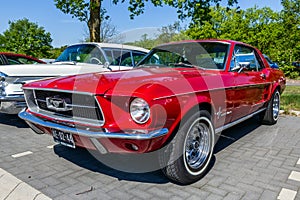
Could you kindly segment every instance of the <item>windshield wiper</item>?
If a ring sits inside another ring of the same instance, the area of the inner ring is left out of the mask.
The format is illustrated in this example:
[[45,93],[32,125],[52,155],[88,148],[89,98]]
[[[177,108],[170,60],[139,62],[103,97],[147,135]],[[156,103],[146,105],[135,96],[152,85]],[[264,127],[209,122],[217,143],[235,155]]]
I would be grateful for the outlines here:
[[205,68],[199,66],[186,63],[181,62],[179,63],[172,63],[172,65],[174,65],[176,67],[186,67],[200,69],[205,70]]
[[[160,65],[154,64],[150,65],[142,64],[143,65],[139,65],[134,68],[158,68],[162,67],[162,65]],[[163,67],[164,66],[166,65],[163,65]]]

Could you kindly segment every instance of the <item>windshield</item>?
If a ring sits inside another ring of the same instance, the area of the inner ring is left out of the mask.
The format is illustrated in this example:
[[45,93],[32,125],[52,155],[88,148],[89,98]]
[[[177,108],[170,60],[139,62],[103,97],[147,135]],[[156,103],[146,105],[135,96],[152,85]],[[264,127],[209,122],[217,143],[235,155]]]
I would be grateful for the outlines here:
[[105,63],[105,59],[102,53],[99,49],[99,48],[94,45],[90,44],[79,44],[81,45],[76,45],[70,46],[64,50],[60,56],[56,59],[56,62],[67,62],[71,61],[75,62],[84,63],[99,64],[103,64]]
[[155,48],[139,63],[138,67],[172,67],[170,68],[179,67],[198,67],[204,69],[209,69],[224,70],[229,46],[230,45],[218,42],[190,42],[186,43],[171,44],[162,46]]

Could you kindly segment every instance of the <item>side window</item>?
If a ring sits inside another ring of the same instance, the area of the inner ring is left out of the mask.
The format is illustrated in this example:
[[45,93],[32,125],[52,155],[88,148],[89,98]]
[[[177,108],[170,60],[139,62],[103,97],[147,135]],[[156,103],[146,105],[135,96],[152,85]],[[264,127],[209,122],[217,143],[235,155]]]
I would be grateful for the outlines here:
[[119,65],[124,66],[133,66],[133,62],[131,54],[131,52],[127,51],[129,52],[127,52],[123,54],[122,53],[121,60],[121,64]]
[[258,71],[262,70],[263,67],[262,62],[257,53],[253,48],[245,46],[240,45],[236,45],[233,53],[230,67],[231,71],[239,70],[242,67],[244,67],[244,71]]
[[134,66],[141,60],[143,59],[146,54],[146,53],[134,51],[132,53],[134,64]]
[[133,66],[133,64],[131,56],[131,52],[127,50],[111,49],[105,49],[105,52],[109,62],[111,65],[122,66]]
[[18,58],[12,57],[8,57],[7,59],[9,64],[11,65],[18,64],[24,64],[17,59]]

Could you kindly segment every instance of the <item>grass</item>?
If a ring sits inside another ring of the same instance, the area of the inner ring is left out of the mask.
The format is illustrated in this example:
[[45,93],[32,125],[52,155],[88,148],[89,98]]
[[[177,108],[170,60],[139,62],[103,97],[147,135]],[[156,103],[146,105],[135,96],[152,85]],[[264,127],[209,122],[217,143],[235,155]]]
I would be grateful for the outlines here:
[[285,111],[285,113],[289,113],[291,109],[292,110],[300,111],[300,86],[286,86],[286,88],[282,95],[281,96],[281,109]]

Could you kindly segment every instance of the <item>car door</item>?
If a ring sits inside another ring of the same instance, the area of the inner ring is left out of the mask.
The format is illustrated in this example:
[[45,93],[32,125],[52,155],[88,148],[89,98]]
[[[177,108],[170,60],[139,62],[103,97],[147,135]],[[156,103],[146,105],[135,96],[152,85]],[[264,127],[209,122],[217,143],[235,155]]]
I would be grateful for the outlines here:
[[263,73],[264,66],[262,61],[258,53],[254,48],[247,46],[237,44],[234,49],[230,66],[230,70],[233,74],[235,87],[234,89],[233,110],[232,121],[234,121],[258,110],[263,106],[264,100],[264,93],[266,89],[266,77]]

